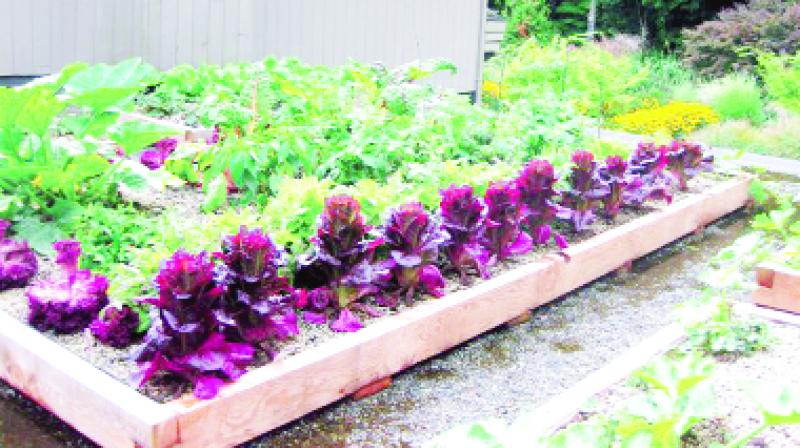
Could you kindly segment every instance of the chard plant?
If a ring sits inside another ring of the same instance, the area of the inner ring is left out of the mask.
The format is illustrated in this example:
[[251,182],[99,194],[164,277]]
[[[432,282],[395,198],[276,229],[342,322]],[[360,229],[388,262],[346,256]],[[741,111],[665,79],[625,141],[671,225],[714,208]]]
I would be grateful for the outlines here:
[[78,264],[81,251],[80,242],[68,240],[54,243],[56,254],[56,261],[61,271],[31,284],[25,291],[29,306],[28,323],[41,331],[52,330],[57,333],[73,333],[86,329],[104,306],[108,304],[107,291],[109,284],[107,277],[95,275],[90,271],[78,269]]
[[558,214],[559,217],[570,222],[575,232],[583,232],[595,219],[594,211],[598,202],[608,195],[608,186],[601,181],[597,174],[597,164],[592,153],[587,151],[576,151],[571,158],[573,164],[567,179],[570,188],[562,192],[561,209]]
[[424,292],[438,298],[444,295],[445,280],[435,264],[438,257],[440,248],[450,240],[450,236],[443,228],[437,218],[428,213],[420,203],[412,202],[391,210],[386,222],[379,231],[389,252],[389,258],[381,264],[389,271],[390,277],[385,287],[385,295],[380,302],[391,307],[395,307],[401,297],[407,304],[411,304],[416,292]]
[[349,196],[342,195],[328,198],[325,202],[324,209],[318,220],[318,228],[315,236],[311,238],[312,248],[311,252],[298,257],[297,262],[298,267],[295,276],[295,285],[310,291],[305,313],[304,318],[311,322],[323,322],[327,320],[328,309],[333,308],[338,315],[331,325],[335,331],[355,331],[361,328],[361,324],[350,308],[354,307],[375,315],[375,311],[356,302],[380,291],[378,284],[387,274],[386,270],[374,263],[375,251],[384,241],[382,237],[370,238],[371,227],[365,224],[359,202]]
[[462,284],[469,284],[468,270],[471,268],[483,278],[489,278],[489,263],[491,254],[480,242],[484,234],[486,222],[486,207],[482,200],[474,195],[473,188],[467,185],[459,187],[453,186],[441,191],[441,197],[440,210],[443,228],[450,235],[450,239],[443,244],[443,248],[448,260],[458,273]]
[[531,234],[535,239],[536,244],[546,244],[552,239],[561,250],[568,246],[566,238],[558,232],[554,231],[551,224],[556,217],[560,209],[555,200],[559,193],[555,190],[555,185],[558,180],[551,162],[545,160],[534,160],[529,162],[515,180],[516,185],[519,191],[520,201],[524,206],[525,221]]
[[530,251],[533,246],[533,240],[530,235],[523,231],[521,227],[525,214],[524,208],[520,201],[520,191],[513,182],[505,181],[491,183],[485,193],[485,201],[487,208],[486,229],[481,243],[492,253],[492,262],[504,260],[509,257],[524,254]]

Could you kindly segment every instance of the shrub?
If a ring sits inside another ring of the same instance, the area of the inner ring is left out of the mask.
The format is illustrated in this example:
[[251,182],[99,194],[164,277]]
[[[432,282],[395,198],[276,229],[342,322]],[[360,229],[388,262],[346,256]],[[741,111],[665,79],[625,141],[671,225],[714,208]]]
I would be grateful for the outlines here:
[[698,93],[700,102],[710,105],[723,120],[734,119],[747,119],[756,124],[762,123],[766,118],[764,110],[765,105],[762,96],[762,92],[753,77],[740,74],[734,74],[701,86]]
[[718,76],[732,71],[751,70],[756,62],[753,52],[741,51],[745,48],[780,54],[795,53],[800,47],[800,4],[790,0],[752,0],[750,3],[723,10],[715,20],[705,22],[696,28],[684,31],[684,60],[703,75],[713,75]]
[[629,132],[648,135],[663,133],[673,136],[679,136],[684,135],[702,126],[718,122],[719,117],[710,106],[698,103],[678,102],[672,102],[667,105],[644,109],[640,109],[630,113],[614,117],[611,121],[612,126]]
[[553,26],[549,19],[550,7],[546,0],[505,0],[501,12],[507,19],[506,29],[504,37],[504,43],[514,43],[532,37],[547,40],[553,35]]
[[485,78],[498,84],[492,88],[495,93],[499,92],[501,98],[512,102],[522,98],[533,99],[540,96],[554,93],[558,97],[571,101],[580,113],[594,117],[611,116],[634,109],[642,99],[636,92],[647,78],[648,70],[635,62],[632,56],[617,56],[592,44],[577,47],[569,45],[568,40],[556,40],[547,46],[530,39],[508,54],[493,59],[487,66]]
[[764,53],[759,54],[758,59],[758,70],[770,97],[787,109],[800,114],[800,50],[792,56],[777,56],[772,54]]

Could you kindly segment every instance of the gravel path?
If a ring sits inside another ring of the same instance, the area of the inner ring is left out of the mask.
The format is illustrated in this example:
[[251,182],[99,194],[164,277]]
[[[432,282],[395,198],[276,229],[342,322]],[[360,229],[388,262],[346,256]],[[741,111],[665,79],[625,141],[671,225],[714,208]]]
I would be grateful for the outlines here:
[[[758,427],[761,422],[761,415],[748,390],[758,384],[798,384],[800,380],[800,357],[796,356],[800,349],[800,327],[770,321],[769,328],[774,341],[765,351],[717,362],[712,377],[715,400],[713,418],[698,424],[692,431],[691,443],[684,446],[709,446],[713,441],[728,443]],[[590,419],[596,415],[606,415],[623,410],[629,401],[643,392],[626,380],[601,393],[587,403],[582,410],[582,419]],[[800,446],[800,426],[789,425],[769,428],[751,441],[748,447],[793,448]]]
[[[568,387],[670,321],[674,305],[695,296],[700,285],[695,280],[696,274],[719,249],[731,243],[746,227],[743,219],[730,218],[706,229],[702,236],[689,237],[635,263],[633,272],[622,276],[607,277],[536,311],[530,322],[511,328],[501,328],[477,338],[395,377],[392,387],[372,397],[356,402],[346,399],[244,445],[248,447],[391,447],[417,446],[454,424],[496,416],[510,420]],[[82,438],[49,414],[0,384],[0,447],[93,446]]]

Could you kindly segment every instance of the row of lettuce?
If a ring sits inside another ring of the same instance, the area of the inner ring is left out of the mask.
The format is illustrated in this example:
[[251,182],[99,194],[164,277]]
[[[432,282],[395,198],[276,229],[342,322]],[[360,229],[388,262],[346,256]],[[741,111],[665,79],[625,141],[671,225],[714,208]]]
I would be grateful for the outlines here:
[[[582,233],[599,216],[612,222],[623,207],[641,208],[648,199],[671,200],[671,189],[688,190],[688,180],[703,170],[710,170],[712,162],[698,145],[676,141],[669,145],[640,144],[628,162],[617,156],[608,157],[603,165],[595,161],[591,151],[575,151],[566,180],[568,189],[556,190],[558,178],[551,163],[543,158],[529,162],[515,178],[489,184],[483,197],[476,196],[471,185],[451,186],[441,191],[440,209],[432,214],[420,202],[411,202],[389,209],[384,224],[375,229],[365,223],[358,200],[344,195],[329,197],[318,220],[316,234],[309,238],[313,248],[289,266],[287,254],[261,229],[242,226],[238,233],[222,238],[221,249],[212,254],[179,250],[163,261],[154,281],[158,296],[141,298],[132,303],[108,305],[108,278],[78,267],[80,243],[70,240],[54,243],[59,273],[35,281],[26,290],[30,324],[41,330],[68,334],[88,328],[102,342],[121,349],[133,343],[152,317],[152,325],[134,355],[140,366],[139,381],[143,383],[158,373],[172,373],[192,382],[197,397],[211,398],[226,379],[237,379],[254,360],[257,352],[273,353],[276,342],[298,334],[298,312],[308,324],[328,324],[333,331],[352,332],[364,327],[356,313],[374,317],[384,314],[377,307],[395,309],[401,302],[409,305],[426,294],[440,298],[447,284],[441,271],[454,273],[464,285],[470,283],[472,275],[489,278],[491,268],[509,257],[521,255],[552,241],[563,250],[568,241],[558,230],[566,225],[571,233]],[[7,287],[25,285],[36,272],[36,259],[26,243],[7,239],[3,243]]]
[[[751,223],[750,230],[716,255],[697,278],[705,286],[704,293],[679,306],[678,321],[685,327],[686,339],[638,370],[621,386],[628,390],[604,395],[611,398],[611,404],[595,407],[590,400],[581,407],[581,417],[552,433],[537,420],[537,412],[520,414],[511,424],[493,419],[459,425],[439,435],[425,446],[429,448],[465,447],[486,448],[539,447],[543,448],[652,446],[677,447],[686,445],[740,448],[759,441],[766,431],[778,426],[800,424],[800,389],[790,382],[768,382],[752,380],[741,384],[742,390],[732,416],[718,388],[720,363],[732,363],[749,356],[771,356],[764,352],[778,341],[769,325],[734,311],[732,296],[745,294],[755,286],[754,267],[765,261],[784,263],[796,267],[800,212],[795,194],[773,182],[754,180],[751,189],[757,211]],[[747,428],[729,428],[747,408],[759,419],[749,419]],[[771,438],[786,436],[773,430]],[[598,395],[599,404],[606,399]]]

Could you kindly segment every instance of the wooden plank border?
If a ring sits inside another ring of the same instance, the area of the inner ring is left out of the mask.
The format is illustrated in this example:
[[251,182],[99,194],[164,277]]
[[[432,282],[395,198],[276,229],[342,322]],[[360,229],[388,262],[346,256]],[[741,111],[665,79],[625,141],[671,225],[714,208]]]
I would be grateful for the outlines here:
[[748,199],[749,177],[725,181],[703,193],[690,197],[566,249],[571,261],[567,263],[561,256],[549,256],[506,272],[476,286],[439,299],[426,301],[402,313],[384,318],[356,333],[346,334],[301,353],[253,370],[235,382],[225,386],[214,400],[200,401],[188,396],[166,404],[158,404],[115,380],[20,322],[0,312],[0,376],[18,389],[103,446],[120,447],[226,447],[248,440],[349,395],[363,386],[386,377],[455,346],[577,288],[744,206]]
[[174,412],[108,375],[37,331],[4,312],[0,312],[0,377],[28,397],[102,446],[133,448],[156,448],[170,446],[172,442],[178,440],[177,423]]
[[800,314],[800,271],[781,265],[770,263],[765,263],[758,266],[756,270],[756,275],[757,287],[753,293],[753,301],[758,305],[779,310]]

